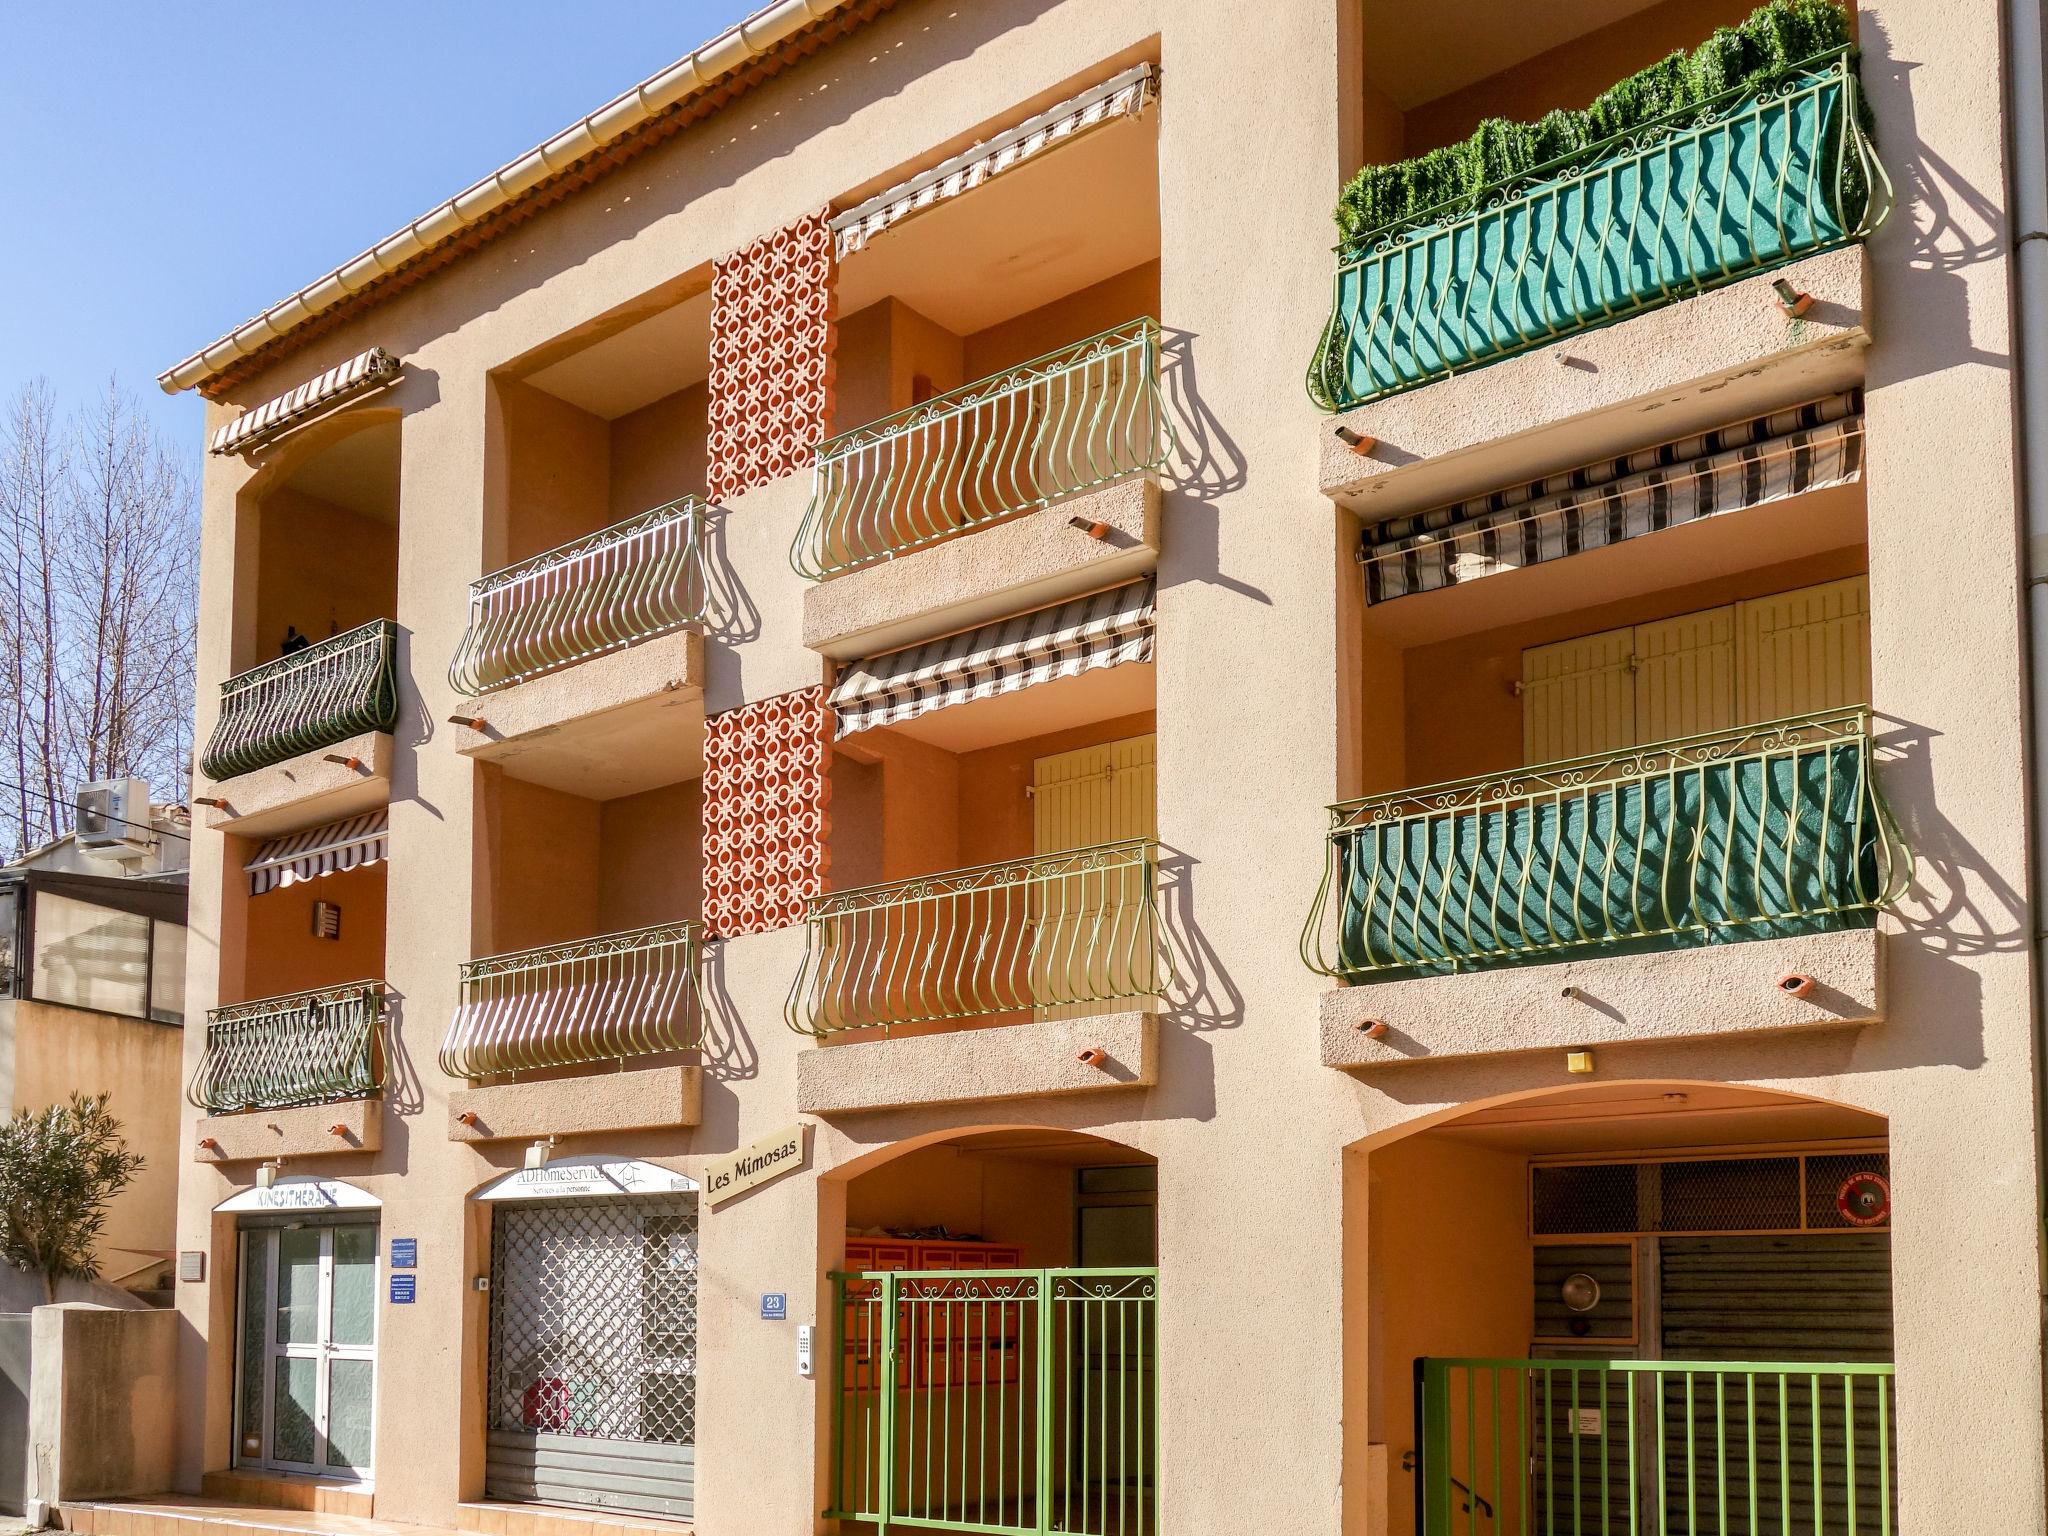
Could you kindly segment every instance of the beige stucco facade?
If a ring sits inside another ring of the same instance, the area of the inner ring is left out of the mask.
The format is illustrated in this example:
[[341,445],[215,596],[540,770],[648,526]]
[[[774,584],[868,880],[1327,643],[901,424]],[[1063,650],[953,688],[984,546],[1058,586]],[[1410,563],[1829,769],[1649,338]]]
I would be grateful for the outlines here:
[[[381,1237],[417,1239],[416,1301],[376,1303],[374,1510],[381,1520],[483,1529],[486,1470],[493,1205],[471,1198],[552,1135],[552,1153],[648,1160],[701,1181],[727,1154],[807,1120],[805,1166],[699,1212],[694,1526],[709,1536],[826,1531],[834,1380],[831,1283],[850,1227],[1004,1224],[1040,1268],[1074,1262],[1065,1165],[1002,1152],[944,1162],[961,1137],[1084,1135],[1156,1164],[1158,1531],[1404,1533],[1414,1526],[1409,1370],[1416,1355],[1526,1355],[1532,1157],[1881,1144],[1900,1200],[1890,1226],[1898,1527],[1917,1534],[2039,1529],[2044,1522],[2038,1164],[2016,473],[1997,6],[1861,5],[1862,77],[1900,205],[1869,242],[1807,259],[1793,280],[1822,302],[1802,327],[1756,277],[1340,416],[1378,445],[1361,459],[1303,397],[1302,367],[1330,309],[1329,204],[1352,168],[1402,151],[1403,114],[1373,73],[1386,28],[1425,53],[1525,25],[1515,7],[1474,0],[1448,25],[1401,7],[1293,0],[1248,11],[1230,0],[903,1],[452,264],[308,339],[212,404],[209,429],[374,345],[405,359],[403,378],[365,410],[397,432],[395,502],[364,514],[393,536],[351,543],[350,602],[386,576],[397,624],[400,721],[361,777],[331,762],[264,771],[193,835],[186,1075],[198,1065],[208,1008],[348,978],[265,912],[241,875],[251,841],[388,802],[389,859],[342,917],[382,923],[370,969],[391,991],[373,1130],[300,1109],[282,1174],[339,1180],[373,1200]],[[1156,641],[1137,699],[1068,678],[973,741],[851,736],[834,759],[830,889],[1027,855],[1030,760],[1149,732],[1176,966],[1155,1011],[1105,1006],[1103,1025],[1006,1015],[990,1030],[823,1044],[784,1023],[807,939],[801,924],[711,942],[704,985],[723,1058],[630,1081],[473,1085],[437,1065],[467,960],[700,915],[703,718],[824,682],[875,633],[924,640],[1096,586],[1094,564],[1124,580],[1157,564]],[[1914,882],[1870,930],[1338,988],[1300,954],[1331,801],[1516,766],[1513,703],[1493,664],[1539,642],[1868,573],[1869,698]],[[500,708],[449,685],[472,580],[697,485],[711,264],[806,213],[859,200],[1134,63],[1150,61],[1162,83],[1139,134],[1144,174],[1083,138],[1023,172],[993,232],[970,212],[1002,179],[877,237],[841,267],[841,429],[1082,335],[1139,294],[1167,332],[1176,448],[1153,488],[1100,491],[1106,542],[1069,527],[1059,507],[816,588],[789,567],[812,479],[802,470],[725,498],[715,552],[731,601],[702,634],[630,649],[525,685]],[[1411,632],[1366,610],[1353,553],[1363,518],[1418,509],[1860,383],[1866,394],[1861,487],[1774,522],[1679,530],[1445,592]],[[178,1488],[235,1460],[236,1216],[262,1158],[186,1109],[176,1246],[207,1255],[203,1279],[178,1285]],[[213,729],[222,681],[267,654],[300,598],[275,598],[280,494],[346,436],[346,411],[255,456],[206,462],[198,739]],[[1569,104],[1729,9],[1603,6],[1604,29],[1530,19],[1528,44]],[[1461,79],[1408,115],[1406,147],[1424,148],[1513,96],[1506,77]],[[693,327],[668,361],[574,370],[584,350],[660,313]],[[1012,250],[1051,287],[1018,318],[987,298]],[[1567,985],[1601,1002],[1598,1024],[1575,1030]],[[796,1326],[820,1330],[813,1372],[797,1370]]]

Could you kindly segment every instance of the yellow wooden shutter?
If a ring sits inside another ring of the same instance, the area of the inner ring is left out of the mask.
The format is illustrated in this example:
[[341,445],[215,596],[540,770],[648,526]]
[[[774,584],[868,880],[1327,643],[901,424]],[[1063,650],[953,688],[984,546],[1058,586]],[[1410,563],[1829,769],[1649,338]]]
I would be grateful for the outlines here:
[[[1101,872],[1048,879],[1038,885],[1032,952],[1033,985],[1037,997],[1057,999],[1036,1009],[1039,1019],[1069,1018],[1102,1011],[1103,1004],[1070,1000],[1120,990],[1139,945],[1152,943],[1142,866],[1106,874]],[[1146,735],[1037,759],[1033,775],[1034,849],[1040,857],[1156,834],[1155,735]]]
[[1869,630],[1867,577],[1858,576],[1737,604],[1741,646],[1741,709],[1747,724],[1865,704],[1869,701]]
[[1631,673],[1635,630],[1623,628],[1524,650],[1523,655],[1524,761],[1531,765],[1626,748],[1636,740],[1634,683]]
[[1638,626],[1635,631],[1635,742],[1646,743],[1730,729],[1737,723],[1736,609],[1723,606]]

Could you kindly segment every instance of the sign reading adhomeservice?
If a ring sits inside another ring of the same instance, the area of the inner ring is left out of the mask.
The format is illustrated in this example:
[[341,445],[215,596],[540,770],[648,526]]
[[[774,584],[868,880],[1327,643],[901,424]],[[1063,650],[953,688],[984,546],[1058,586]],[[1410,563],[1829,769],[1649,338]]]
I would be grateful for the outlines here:
[[613,1195],[653,1195],[695,1191],[697,1186],[685,1175],[652,1163],[590,1155],[551,1161],[539,1167],[514,1170],[477,1192],[474,1198],[487,1201],[578,1198]]
[[810,1125],[802,1122],[761,1139],[707,1165],[703,1171],[703,1199],[714,1207],[762,1184],[804,1166],[807,1160]]

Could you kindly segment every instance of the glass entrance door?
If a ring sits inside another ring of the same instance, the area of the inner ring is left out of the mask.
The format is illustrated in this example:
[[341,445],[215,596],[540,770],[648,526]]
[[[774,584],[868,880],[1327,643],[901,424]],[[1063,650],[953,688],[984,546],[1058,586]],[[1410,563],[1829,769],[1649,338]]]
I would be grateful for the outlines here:
[[237,1396],[239,1461],[249,1465],[354,1478],[366,1476],[371,1465],[378,1229],[374,1222],[245,1229],[243,1236],[240,1378]]

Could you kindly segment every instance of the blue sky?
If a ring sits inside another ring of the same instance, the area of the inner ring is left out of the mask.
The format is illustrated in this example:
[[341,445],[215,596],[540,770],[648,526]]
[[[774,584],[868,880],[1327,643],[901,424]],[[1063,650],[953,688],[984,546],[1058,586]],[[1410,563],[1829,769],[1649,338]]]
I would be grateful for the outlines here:
[[709,38],[756,7],[758,0],[613,0],[587,8],[549,0],[366,0],[324,5],[298,0],[232,5],[192,0],[12,0],[0,39],[0,141],[9,145],[8,232],[0,242],[0,398],[40,373],[72,406],[116,375],[197,460],[201,417],[195,396],[164,397],[155,374]]

